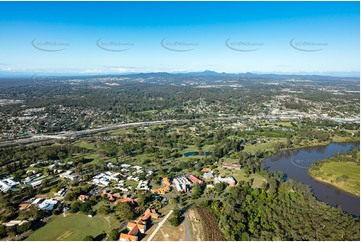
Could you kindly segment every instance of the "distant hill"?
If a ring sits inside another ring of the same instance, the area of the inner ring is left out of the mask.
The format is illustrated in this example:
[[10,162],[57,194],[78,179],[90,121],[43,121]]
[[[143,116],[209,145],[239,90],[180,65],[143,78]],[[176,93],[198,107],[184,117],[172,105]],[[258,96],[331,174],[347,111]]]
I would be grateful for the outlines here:
[[[38,76],[43,76],[84,77],[96,76],[107,77],[121,77],[144,78],[156,78],[189,77],[224,77],[253,78],[272,79],[285,80],[293,78],[298,79],[306,79],[317,80],[326,78],[329,80],[352,79],[359,78],[359,73],[355,72],[345,73],[344,77],[341,73],[333,73],[334,75],[297,74],[275,74],[253,73],[249,72],[243,73],[233,73],[217,72],[209,70],[206,70],[202,72],[190,72],[178,73],[160,72],[138,73],[116,74],[89,74],[55,73],[36,73]],[[25,72],[0,72],[0,78],[23,77],[21,78],[34,76],[35,73]]]

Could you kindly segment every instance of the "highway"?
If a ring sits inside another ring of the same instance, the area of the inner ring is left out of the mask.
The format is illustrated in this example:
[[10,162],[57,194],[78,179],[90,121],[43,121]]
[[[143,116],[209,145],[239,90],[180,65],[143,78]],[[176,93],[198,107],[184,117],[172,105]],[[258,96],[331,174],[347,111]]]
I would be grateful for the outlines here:
[[57,139],[61,139],[74,138],[81,135],[86,135],[93,134],[101,132],[105,132],[118,129],[125,128],[134,127],[147,126],[163,124],[178,123],[198,122],[202,121],[217,120],[223,120],[240,119],[240,117],[234,116],[229,117],[220,117],[216,118],[198,119],[168,120],[139,122],[111,125],[94,129],[90,129],[79,131],[71,131],[61,132],[49,135],[44,134],[40,135],[34,135],[29,138],[7,141],[0,142],[0,147],[2,147],[22,144],[26,144]]

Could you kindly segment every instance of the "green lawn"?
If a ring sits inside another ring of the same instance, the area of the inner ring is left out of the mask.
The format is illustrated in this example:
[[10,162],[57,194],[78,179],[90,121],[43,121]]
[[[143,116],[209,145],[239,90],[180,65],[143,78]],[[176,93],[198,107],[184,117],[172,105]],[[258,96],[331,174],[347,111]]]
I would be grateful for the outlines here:
[[349,136],[345,137],[341,136],[333,136],[332,139],[333,142],[354,142],[359,141],[359,137],[353,137]]
[[44,241],[65,240],[69,241],[71,240],[76,241],[83,240],[85,236],[90,235],[94,237],[98,235],[103,233],[103,231],[107,232],[114,228],[116,228],[119,226],[119,222],[115,219],[111,217],[107,217],[102,215],[97,215],[91,218],[86,215],[80,214],[68,214],[65,218],[62,214],[54,218],[43,227],[33,232],[26,240],[34,241]]
[[85,141],[78,141],[80,142],[76,142],[75,145],[81,147],[81,148],[85,148],[91,150],[96,150],[95,145],[94,143],[89,143]]
[[277,125],[289,128],[292,128],[293,127],[291,123],[292,122],[283,121],[278,122],[274,123],[277,124]]
[[[188,145],[187,148],[186,148],[179,152],[182,154],[184,154],[188,152],[198,152],[198,150],[195,145]],[[213,151],[214,145],[204,145],[202,148],[203,152],[210,151],[211,153],[212,149]]]
[[359,196],[360,196],[360,167],[354,162],[331,162],[329,163],[322,163],[319,169],[311,168],[309,171],[310,175],[317,180],[330,184],[338,188]]
[[143,153],[145,154],[140,154],[135,156],[134,158],[135,158],[141,162],[143,162],[148,159],[150,159],[151,160],[156,158],[156,157],[155,153]]
[[133,133],[133,130],[130,128],[121,128],[123,129],[119,129],[112,131],[111,131],[108,133],[112,136],[123,134],[129,133]]
[[246,182],[250,180],[250,179],[254,179],[253,180],[252,188],[261,188],[263,184],[267,182],[267,181],[265,178],[258,174],[251,174],[247,177],[244,170],[243,169],[239,170],[232,170],[220,167],[216,169],[221,173],[219,174],[223,177],[233,176],[236,180],[237,182],[244,181]]
[[272,150],[274,146],[277,142],[282,142],[286,141],[286,138],[276,138],[266,143],[258,143],[253,145],[251,144],[246,144],[245,147],[244,151],[247,152],[254,154],[257,151],[268,150]]

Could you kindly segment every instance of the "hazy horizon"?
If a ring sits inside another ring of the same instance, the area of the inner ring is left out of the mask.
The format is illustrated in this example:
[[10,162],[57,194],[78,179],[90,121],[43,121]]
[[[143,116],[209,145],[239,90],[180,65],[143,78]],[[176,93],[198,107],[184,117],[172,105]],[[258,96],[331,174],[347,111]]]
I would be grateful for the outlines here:
[[298,76],[323,76],[338,77],[343,78],[341,77],[354,78],[360,78],[360,72],[295,72],[291,73],[285,72],[229,72],[219,72],[211,70],[200,70],[198,71],[168,72],[162,71],[154,72],[150,71],[146,72],[127,72],[119,73],[115,72],[103,73],[92,73],[70,72],[43,72],[39,71],[23,72],[0,72],[0,77],[29,77],[35,75],[49,75],[62,77],[71,76],[88,76],[117,75],[121,76],[121,75],[144,74],[160,73],[179,74],[184,74],[214,72],[218,74],[233,75],[249,74],[260,75],[279,75],[283,76],[288,75],[293,76],[291,75]]
[[116,74],[160,72],[176,73],[181,72],[200,72],[206,70],[230,73],[267,73],[335,75],[343,75],[359,76],[360,57],[359,36],[359,2],[0,2],[0,31],[7,34],[1,38],[0,73],[42,73],[77,74]]

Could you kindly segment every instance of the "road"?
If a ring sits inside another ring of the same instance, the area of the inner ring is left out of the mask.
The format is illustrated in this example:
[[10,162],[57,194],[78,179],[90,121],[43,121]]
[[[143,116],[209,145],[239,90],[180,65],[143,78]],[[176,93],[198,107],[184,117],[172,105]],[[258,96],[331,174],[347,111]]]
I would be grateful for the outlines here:
[[71,131],[61,132],[49,135],[33,135],[32,137],[28,138],[9,141],[0,142],[0,147],[23,144],[35,143],[36,142],[47,141],[55,139],[61,139],[74,138],[81,135],[86,135],[113,130],[124,128],[134,127],[147,126],[163,124],[176,123],[181,123],[196,122],[214,120],[223,120],[240,119],[240,117],[234,116],[229,117],[220,117],[216,118],[198,119],[168,120],[138,122],[122,124],[115,125],[111,125],[104,127],[94,129],[90,129],[79,131]]
[[186,214],[182,215],[184,216],[185,230],[185,240],[188,241],[192,241],[192,236],[190,231],[191,231],[188,218],[187,218]]
[[156,234],[166,221],[173,212],[173,210],[170,210],[168,213],[161,222],[159,222],[157,227],[149,237],[147,240],[147,241],[151,241]]
[[[184,216],[185,232],[185,241],[192,241],[192,238],[189,221],[186,215],[186,211],[184,211],[183,218]],[[178,204],[180,203],[177,203],[178,208],[182,211],[184,209]]]

